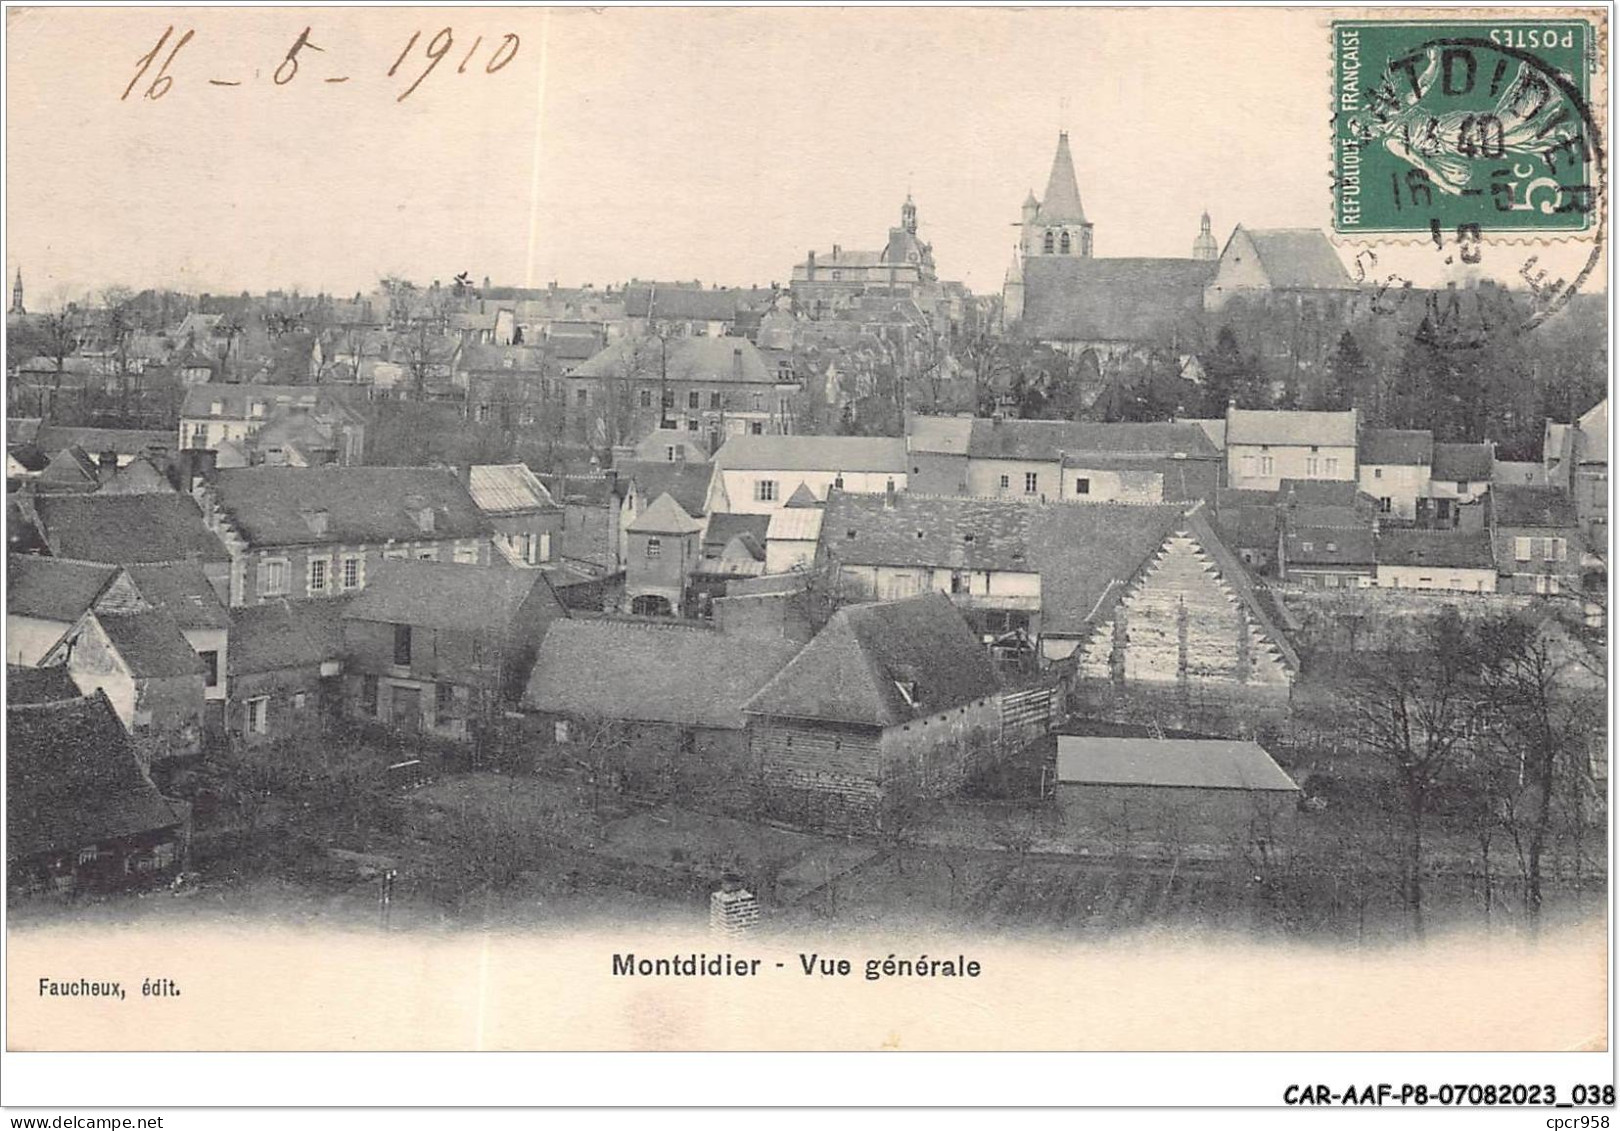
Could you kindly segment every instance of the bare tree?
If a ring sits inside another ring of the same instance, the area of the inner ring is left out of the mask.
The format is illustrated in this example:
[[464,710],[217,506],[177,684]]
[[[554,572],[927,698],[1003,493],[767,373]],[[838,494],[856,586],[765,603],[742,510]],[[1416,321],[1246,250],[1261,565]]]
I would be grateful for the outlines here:
[[1414,647],[1407,650],[1388,649],[1358,656],[1346,683],[1351,728],[1359,746],[1385,765],[1403,805],[1404,831],[1403,890],[1415,934],[1424,932],[1423,877],[1425,862],[1424,838],[1438,791],[1467,753],[1466,741],[1479,706],[1478,653],[1456,611],[1449,610],[1419,626]]
[[39,319],[41,354],[54,362],[53,381],[49,403],[40,407],[41,415],[49,418],[58,412],[61,388],[66,369],[66,360],[79,350],[82,320],[77,307],[70,303],[58,310],[47,313]]

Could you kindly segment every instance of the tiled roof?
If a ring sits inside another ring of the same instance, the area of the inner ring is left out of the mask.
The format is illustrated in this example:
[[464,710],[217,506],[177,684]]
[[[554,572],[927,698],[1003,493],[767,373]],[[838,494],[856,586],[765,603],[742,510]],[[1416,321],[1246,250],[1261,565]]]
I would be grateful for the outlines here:
[[1285,538],[1285,555],[1288,566],[1372,566],[1378,558],[1375,549],[1375,532],[1368,528],[1319,527],[1302,526],[1291,529]]
[[138,679],[174,677],[201,673],[204,669],[202,660],[186,641],[174,617],[160,608],[147,611],[128,613],[97,612],[94,616],[133,676]]
[[542,477],[542,481],[554,499],[564,503],[605,505],[611,501],[615,493],[617,480],[614,475],[597,473],[579,475],[553,474]]
[[658,495],[626,528],[627,532],[638,533],[679,535],[700,531],[703,525],[690,515],[667,492]]
[[1350,480],[1281,479],[1275,497],[1277,504],[1292,504],[1298,506],[1329,506],[1345,508],[1353,507],[1360,498],[1371,498],[1362,495],[1358,483]]
[[1057,781],[1081,785],[1119,785],[1296,792],[1299,787],[1257,743],[1211,739],[1170,739],[1059,735],[1058,740]]
[[1477,532],[1385,529],[1378,534],[1376,548],[1378,563],[1395,566],[1420,566],[1431,565],[1444,568],[1490,569],[1495,565],[1490,535],[1484,531]]
[[469,470],[469,491],[475,503],[485,514],[514,514],[534,511],[553,512],[559,509],[546,487],[525,464],[502,465],[474,465]]
[[966,455],[974,423],[972,418],[955,416],[947,417],[908,415],[906,419],[908,450],[913,452],[946,455]]
[[[680,337],[668,339],[667,378],[675,381],[774,385],[778,380],[774,366],[767,366],[757,347],[746,339],[738,337]],[[652,381],[663,376],[662,348],[655,339],[624,338],[611,344],[573,370],[572,377],[620,378],[625,375],[625,365],[637,349],[642,350],[640,379]]]
[[348,620],[361,620],[486,634],[496,636],[510,632],[523,604],[532,597],[562,612],[544,571],[410,560],[389,560],[369,570],[365,588],[352,599],[343,617]]
[[739,435],[728,438],[713,458],[715,465],[726,470],[746,470],[904,473],[907,469],[905,441],[896,437],[790,436]]
[[1170,343],[1203,313],[1204,290],[1214,277],[1216,262],[1187,259],[1106,259],[1041,255],[1024,259],[1025,295],[1022,322],[1025,335],[1041,340],[1104,341]]
[[18,859],[53,851],[67,851],[181,824],[184,813],[164,799],[141,767],[127,733],[103,692],[92,696],[58,703],[7,706],[6,753],[7,859]]
[[97,462],[76,444],[59,449],[50,459],[42,471],[40,477],[42,482],[61,487],[95,488],[99,481]]
[[98,488],[98,493],[104,495],[124,495],[173,493],[175,489],[157,468],[145,456],[137,456],[116,472]]
[[798,649],[791,641],[725,635],[706,627],[591,618],[555,621],[544,637],[523,700],[530,709],[580,716],[737,730],[744,726],[742,705],[785,666]]
[[801,509],[789,508],[776,511],[769,516],[770,521],[766,537],[771,541],[805,541],[814,542],[819,539],[825,513],[819,509]]
[[1491,493],[1495,524],[1499,527],[1532,527],[1561,528],[1578,526],[1578,519],[1573,503],[1567,494],[1555,488],[1515,486],[1494,487]]
[[1030,551],[1031,529],[1038,512],[1036,506],[1016,501],[959,497],[935,497],[898,493],[891,502],[886,496],[831,491],[825,511],[821,537],[827,551],[843,565],[925,566],[957,569],[1038,572]]
[[773,518],[772,514],[737,514],[721,512],[709,516],[703,539],[704,549],[718,552],[739,534],[748,533],[761,543],[765,540]]
[[72,623],[85,613],[119,573],[117,567],[91,564],[35,555],[12,554],[8,556],[6,610],[8,614]]
[[54,451],[70,445],[78,445],[94,458],[107,450],[124,457],[155,453],[160,454],[170,451],[174,445],[174,434],[167,431],[89,428],[46,425],[39,428],[34,441],[47,451]]
[[[1078,633],[1109,615],[1131,579],[1148,563],[1170,535],[1187,523],[1182,506],[1166,505],[1139,506],[1101,503],[1093,504],[1059,504],[1036,508],[1039,517],[1032,532],[1032,552],[1041,575],[1042,633]],[[1214,542],[1213,532],[1202,532],[1200,542]]]
[[1276,289],[1312,289],[1351,290],[1356,286],[1322,230],[1310,229],[1243,229],[1250,238],[1271,286]]
[[936,592],[904,600],[840,608],[824,630],[748,702],[745,709],[752,714],[889,727],[956,708],[998,694],[997,679],[989,657],[948,597]]
[[713,467],[706,461],[655,461],[621,460],[615,468],[621,483],[634,482],[644,507],[663,494],[669,494],[689,516],[702,516],[705,512]]
[[1219,453],[1198,425],[1171,423],[1101,423],[1037,420],[1012,420],[974,419],[968,451],[969,457],[1048,461],[1056,460],[1059,452],[1076,457],[1091,454],[1159,456],[1218,457]]
[[317,667],[325,661],[341,659],[343,652],[341,620],[348,601],[341,599],[321,599],[298,601],[280,599],[232,610],[233,621],[227,660],[228,671],[232,676],[301,667]]
[[740,288],[706,289],[691,287],[649,286],[629,286],[624,293],[626,317],[685,320],[726,321],[734,319],[740,309],[769,305],[773,297],[772,291],[759,288],[744,289]]
[[1361,465],[1404,465],[1429,466],[1433,457],[1433,434],[1428,430],[1372,429],[1363,433],[1358,455]]
[[1356,444],[1357,418],[1354,410],[1342,412],[1318,412],[1275,410],[1249,410],[1230,408],[1228,412],[1227,445],[1307,445],[1352,447]]
[[124,564],[189,560],[224,563],[230,559],[225,547],[203,521],[196,504],[188,497],[177,493],[122,496],[97,495],[41,495],[33,501],[42,532],[54,555],[85,561]]
[[192,561],[157,565],[136,564],[127,567],[128,574],[143,598],[170,614],[182,630],[228,628],[231,622],[230,615],[206,577],[201,565]]
[[5,701],[8,707],[24,704],[56,702],[81,698],[81,693],[64,666],[28,667],[8,664],[6,672]]
[[1438,481],[1464,481],[1481,482],[1490,480],[1494,457],[1493,445],[1486,443],[1435,443],[1433,455],[1432,478]]
[[[491,531],[454,469],[402,467],[342,467],[327,465],[307,468],[256,467],[218,470],[211,482],[214,498],[246,540],[254,546],[401,541],[479,537]],[[432,531],[422,530],[414,509],[419,506],[434,510]],[[313,519],[322,510],[326,511],[325,533],[317,534]]]
[[1606,397],[1580,416],[1577,423],[1581,438],[1581,462],[1586,463],[1607,463],[1609,443],[1609,401]]

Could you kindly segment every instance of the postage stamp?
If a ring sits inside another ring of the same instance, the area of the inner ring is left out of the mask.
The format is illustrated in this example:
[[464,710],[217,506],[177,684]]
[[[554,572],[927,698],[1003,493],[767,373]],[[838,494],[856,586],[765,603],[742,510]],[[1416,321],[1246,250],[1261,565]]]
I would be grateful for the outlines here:
[[1346,20],[1333,22],[1334,230],[1340,234],[1423,233],[1467,246],[1492,233],[1585,233],[1598,227],[1603,175],[1602,133],[1591,112],[1589,92],[1599,50],[1594,25],[1586,19]]

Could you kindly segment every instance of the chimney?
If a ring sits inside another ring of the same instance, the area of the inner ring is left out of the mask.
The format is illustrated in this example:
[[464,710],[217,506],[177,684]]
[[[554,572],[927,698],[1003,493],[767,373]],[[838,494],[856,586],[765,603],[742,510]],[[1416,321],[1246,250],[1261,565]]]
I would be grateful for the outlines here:
[[329,512],[323,508],[302,511],[302,515],[311,533],[317,536],[326,536],[328,529]]
[[734,378],[740,381],[743,375],[743,362],[742,351],[740,347],[734,347],[733,351],[732,366],[732,370]]
[[884,505],[885,509],[893,509],[896,504],[896,488],[892,479],[887,483],[884,495]]
[[808,252],[807,259],[807,280],[812,282],[815,281],[816,271],[816,254],[813,249]]
[[98,469],[103,473],[111,473],[117,471],[117,453],[109,449],[100,453],[98,457]]
[[841,255],[841,246],[835,243],[832,248],[832,254],[835,261],[839,259]]

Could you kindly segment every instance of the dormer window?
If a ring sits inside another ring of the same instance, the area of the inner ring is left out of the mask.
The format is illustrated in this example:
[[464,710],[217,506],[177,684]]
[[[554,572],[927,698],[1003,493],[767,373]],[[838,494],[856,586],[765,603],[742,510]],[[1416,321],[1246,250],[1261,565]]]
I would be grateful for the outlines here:
[[852,528],[846,530],[846,538],[852,540],[857,537],[857,531]]
[[217,416],[221,415],[223,411],[223,406],[222,402],[216,401],[210,404],[210,415]]
[[263,402],[253,402],[250,407],[250,415],[253,417],[262,417],[264,414],[265,406]]

